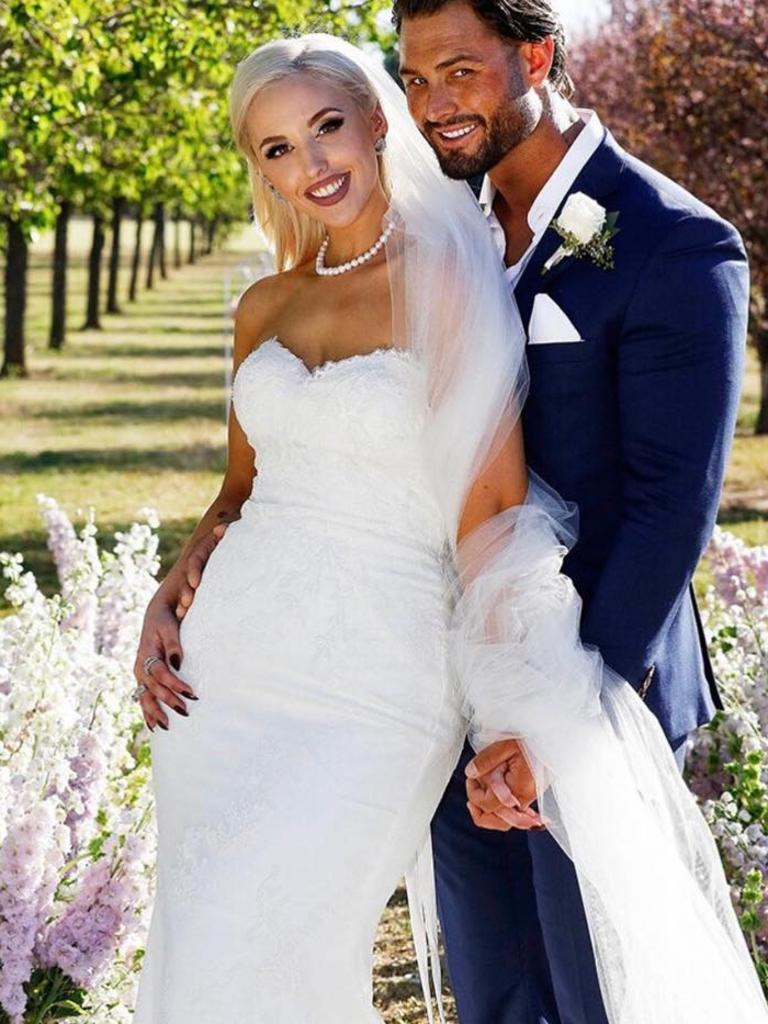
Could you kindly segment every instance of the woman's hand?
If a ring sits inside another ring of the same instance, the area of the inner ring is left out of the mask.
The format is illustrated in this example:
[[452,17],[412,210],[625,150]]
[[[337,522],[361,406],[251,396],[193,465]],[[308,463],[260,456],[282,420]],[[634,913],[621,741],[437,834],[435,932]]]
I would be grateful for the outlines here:
[[178,620],[183,618],[194,600],[195,592],[201,581],[204,568],[214,549],[225,533],[229,523],[223,522],[218,524],[198,541],[187,557],[185,572],[178,597],[175,613]]
[[[182,652],[179,637],[179,622],[168,599],[161,589],[149,605],[145,614],[139,646],[134,666],[134,677],[148,688],[139,700],[147,727],[152,731],[158,723],[163,729],[168,730],[168,717],[162,707],[163,703],[183,715],[189,715],[186,706],[179,694],[191,699],[196,699],[189,686],[175,675],[169,665],[178,670],[181,664]],[[145,668],[147,658],[158,658],[149,667],[149,672]]]
[[475,824],[488,830],[508,831],[512,828],[527,830],[539,830],[545,828],[543,820],[531,807],[537,796],[535,782],[518,740],[503,740],[495,743],[486,748],[467,764],[465,771],[467,778],[468,809]]
[[[206,565],[214,549],[224,535],[228,525],[238,517],[221,509],[230,503],[228,497],[220,495],[208,511],[176,564],[150,603],[145,614],[139,646],[134,665],[134,675],[138,682],[148,687],[139,700],[147,726],[152,732],[157,724],[167,731],[168,719],[162,703],[184,716],[189,714],[180,694],[189,699],[198,700],[187,683],[178,678],[172,670],[180,668],[183,654],[180,642],[180,622],[192,604]],[[206,529],[204,524],[215,515],[220,518],[224,513],[232,518]]]

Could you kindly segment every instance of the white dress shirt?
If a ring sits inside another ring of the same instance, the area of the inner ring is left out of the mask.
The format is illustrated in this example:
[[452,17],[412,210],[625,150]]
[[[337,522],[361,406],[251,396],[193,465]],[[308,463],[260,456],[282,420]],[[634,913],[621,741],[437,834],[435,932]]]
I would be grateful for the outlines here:
[[[521,258],[513,265],[505,268],[505,277],[514,290],[530,258],[555,215],[559,207],[568,194],[574,182],[605,137],[605,130],[597,114],[591,110],[579,108],[578,112],[584,126],[532,204],[527,216],[528,223],[533,235],[531,244]],[[487,218],[493,239],[503,262],[505,257],[506,243],[504,231],[493,210],[496,189],[486,174],[479,197],[479,203]]]

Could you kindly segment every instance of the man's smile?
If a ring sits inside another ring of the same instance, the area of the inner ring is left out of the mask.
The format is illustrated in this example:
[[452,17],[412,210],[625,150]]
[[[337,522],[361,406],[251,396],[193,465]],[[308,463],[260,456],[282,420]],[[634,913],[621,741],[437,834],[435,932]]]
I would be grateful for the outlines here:
[[453,125],[440,128],[433,128],[432,133],[438,136],[441,142],[449,147],[462,143],[463,140],[474,134],[481,125],[477,122],[471,122],[457,125]]

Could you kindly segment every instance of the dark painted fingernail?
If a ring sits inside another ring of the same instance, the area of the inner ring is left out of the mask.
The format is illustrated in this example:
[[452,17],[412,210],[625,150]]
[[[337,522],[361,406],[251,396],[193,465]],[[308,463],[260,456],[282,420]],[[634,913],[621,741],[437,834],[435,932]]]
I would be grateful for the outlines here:
[[175,654],[170,657],[170,663],[172,667],[177,671],[180,667],[180,661],[179,656]]
[[168,726],[162,722],[160,720],[157,724],[166,731],[168,731]]
[[175,711],[179,714],[181,715],[188,716],[189,712],[185,709],[184,709],[174,706],[173,709]]
[[198,700],[199,698],[190,692],[182,691],[181,690],[182,695],[186,698],[192,700]]

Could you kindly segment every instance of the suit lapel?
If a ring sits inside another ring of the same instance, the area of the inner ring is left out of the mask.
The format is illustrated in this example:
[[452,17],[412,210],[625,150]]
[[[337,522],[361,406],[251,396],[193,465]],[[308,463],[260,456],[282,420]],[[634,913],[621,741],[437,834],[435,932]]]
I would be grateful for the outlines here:
[[[574,257],[566,257],[543,275],[542,271],[545,263],[557,251],[562,239],[550,225],[546,231],[528,263],[515,289],[515,296],[523,322],[527,326],[529,322],[535,297],[538,293],[548,291],[553,282],[577,262]],[[559,215],[569,195],[582,191],[601,203],[615,191],[623,166],[622,151],[611,134],[606,130],[606,136],[578,176],[558,207],[556,217]]]
[[572,258],[568,256],[544,275],[542,271],[545,263],[557,250],[562,240],[555,230],[549,226],[530,259],[515,289],[515,296],[524,325],[529,323],[533,305],[536,294],[546,290],[553,277],[557,277],[560,272],[567,267]]

